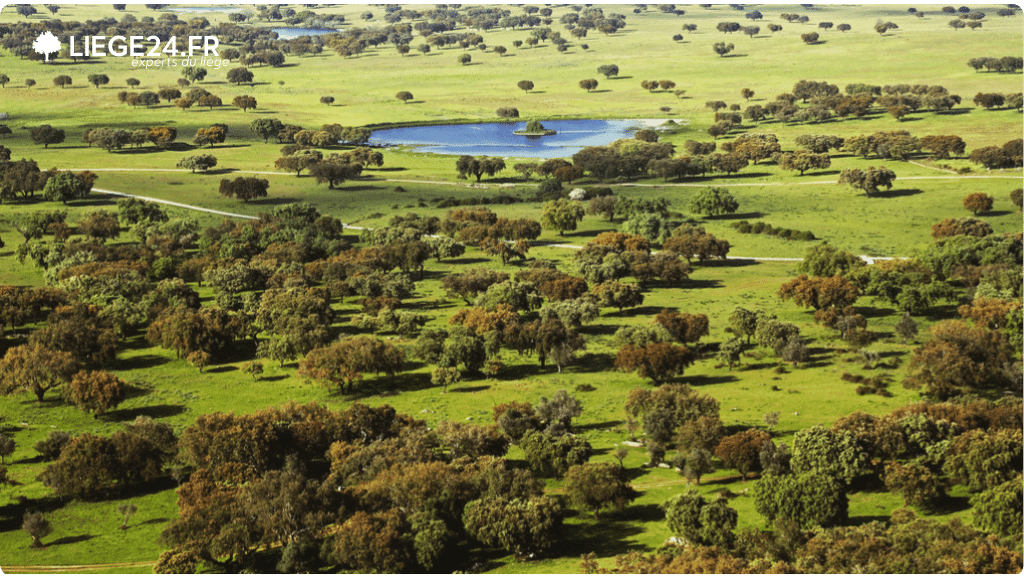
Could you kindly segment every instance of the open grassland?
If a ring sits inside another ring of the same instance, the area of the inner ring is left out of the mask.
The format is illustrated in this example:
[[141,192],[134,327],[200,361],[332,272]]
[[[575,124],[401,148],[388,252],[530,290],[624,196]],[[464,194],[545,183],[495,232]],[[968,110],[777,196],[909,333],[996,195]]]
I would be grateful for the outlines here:
[[[306,201],[352,225],[378,227],[396,213],[445,214],[434,201],[495,195],[533,196],[537,181],[524,182],[510,168],[474,187],[455,179],[454,158],[406,150],[385,150],[385,164],[331,191],[308,176],[274,172],[280,144],[266,144],[247,130],[253,118],[272,117],[303,126],[494,120],[497,107],[515,106],[524,118],[661,118],[682,124],[662,141],[706,140],[712,115],[704,101],[764,105],[802,79],[846,83],[942,85],[965,100],[953,114],[913,113],[900,122],[877,111],[865,119],[789,125],[773,121],[746,126],[748,132],[774,132],[787,152],[802,133],[850,136],[904,128],[915,135],[958,134],[973,149],[1021,138],[1021,116],[1016,110],[985,110],[971,105],[975,92],[1019,92],[1020,74],[977,73],[965,64],[969,57],[1018,54],[1024,41],[1019,16],[998,18],[995,5],[974,7],[989,14],[980,30],[952,30],[937,6],[917,6],[928,15],[916,19],[902,6],[764,6],[760,35],[722,34],[714,29],[722,20],[752,24],[728,6],[687,6],[684,17],[606,4],[605,11],[628,14],[626,29],[607,36],[595,31],[560,54],[550,43],[514,49],[530,30],[482,31],[487,46],[505,45],[507,55],[471,49],[472,64],[458,64],[459,47],[401,56],[387,44],[346,59],[332,53],[288,58],[284,67],[256,67],[254,85],[227,84],[225,65],[198,84],[229,102],[235,95],[254,95],[260,106],[246,113],[232,107],[180,110],[170,103],[132,109],[115,99],[129,77],[141,79],[140,91],[175,85],[177,69],[133,68],[129,58],[43,64],[0,51],[0,71],[12,79],[0,92],[0,112],[9,112],[13,135],[0,138],[0,144],[44,167],[97,171],[96,187],[252,216],[290,202]],[[127,401],[96,420],[51,395],[41,406],[28,396],[0,397],[0,425],[18,444],[7,464],[15,484],[0,491],[0,565],[50,566],[154,561],[163,547],[156,538],[177,511],[173,481],[157,481],[129,499],[140,508],[127,531],[118,530],[117,501],[61,502],[35,478],[45,466],[31,447],[52,429],[109,434],[139,416],[149,416],[182,430],[200,415],[217,411],[247,413],[294,400],[343,408],[356,401],[388,405],[435,425],[445,419],[489,424],[492,406],[513,399],[535,402],[565,388],[585,406],[576,426],[597,451],[593,461],[615,461],[611,452],[629,436],[622,406],[628,391],[647,382],[614,369],[612,335],[619,326],[649,324],[662,308],[709,315],[711,328],[707,343],[726,341],[725,321],[736,306],[766,310],[800,326],[813,358],[798,368],[781,365],[768,350],[758,349],[733,371],[706,357],[679,379],[718,399],[726,426],[761,427],[766,412],[780,412],[773,439],[791,444],[794,432],[859,410],[881,415],[919,398],[900,386],[912,346],[892,334],[900,314],[886,304],[863,299],[856,306],[880,337],[870,348],[893,360],[891,397],[857,395],[841,373],[874,375],[834,332],[813,324],[812,313],[775,297],[780,284],[796,275],[796,263],[740,260],[698,266],[683,287],[652,286],[642,307],[621,312],[609,309],[581,331],[588,343],[576,363],[559,371],[506,351],[505,368],[496,378],[463,381],[442,394],[430,381],[432,367],[416,362],[392,381],[367,379],[383,388],[341,396],[297,377],[295,364],[268,363],[258,382],[238,370],[256,352],[250,343],[203,373],[137,334],[125,341],[111,370],[132,385]],[[611,186],[616,195],[670,199],[679,219],[694,218],[716,236],[729,239],[735,256],[800,258],[811,243],[738,233],[729,225],[743,218],[806,231],[854,254],[910,257],[930,243],[930,226],[944,218],[967,216],[960,199],[975,191],[996,197],[995,209],[983,217],[997,233],[1020,232],[1021,220],[1007,193],[1022,184],[1020,170],[986,172],[963,157],[945,161],[883,162],[898,174],[893,190],[870,198],[836,182],[841,170],[879,164],[840,152],[830,168],[797,176],[772,164],[750,165],[737,175],[666,182],[657,177],[607,185],[588,176],[576,184]],[[605,564],[615,554],[656,548],[671,536],[658,505],[686,488],[675,471],[644,467],[647,451],[635,447],[624,462],[641,497],[630,506],[594,521],[586,512],[567,518],[564,540],[552,558],[520,564],[512,556],[491,558],[482,568],[488,572],[577,572],[579,555],[595,550]],[[472,248],[461,259],[431,262],[407,307],[432,317],[429,326],[442,327],[462,303],[445,295],[440,278],[471,265],[513,271]],[[31,202],[0,205],[0,284],[43,285],[42,272],[13,256],[22,239],[9,223],[24,213],[56,206]],[[103,127],[129,129],[171,125],[179,131],[175,150],[161,151],[149,145],[109,153],[81,142],[84,130]],[[529,257],[550,259],[571,271],[570,249],[552,244],[580,244],[618,225],[589,215],[576,231],[563,236],[546,229]],[[196,129],[223,122],[231,129],[226,143],[201,152],[217,155],[219,165],[207,175],[176,170],[180,157],[200,151],[189,144]],[[704,479],[698,489],[706,495],[730,489],[741,526],[766,527],[736,470],[720,470]],[[727,187],[741,204],[738,215],[704,220],[685,211],[690,195],[710,185]],[[270,198],[245,205],[216,194],[219,180],[252,172],[270,172]],[[885,518],[903,504],[901,497],[874,488],[851,494],[850,514],[855,523]],[[49,513],[55,528],[44,550],[33,550],[19,526],[26,499]],[[156,16],[161,13],[136,4],[118,14],[105,5],[67,5],[57,15],[63,20]],[[954,491],[943,508],[917,510],[928,517],[972,519],[965,492]],[[46,123],[67,130],[66,142],[46,148],[32,143],[27,128]],[[348,321],[361,310],[354,297],[335,302],[337,335],[357,333]],[[67,207],[71,224],[95,208],[114,209],[112,199],[97,194]],[[317,7],[316,12],[344,14],[351,26],[383,26],[383,20],[360,21],[366,6]],[[498,215],[540,219],[540,202],[490,206]],[[672,79],[685,96],[641,89],[644,79]],[[936,321],[956,314],[953,306],[945,306],[920,319],[922,335]],[[201,212],[170,211],[212,226],[222,218]],[[711,45],[724,40],[737,46],[727,58],[714,55]],[[95,71],[110,75],[110,84],[97,89],[85,81]],[[806,13],[812,20],[804,25],[778,20],[786,12]],[[820,21],[851,24],[850,32],[818,30]],[[879,18],[900,26],[880,37],[872,28]],[[595,68],[614,63],[622,76],[605,80]],[[71,75],[75,84],[63,90],[50,84],[57,74]],[[671,40],[685,22],[699,26],[680,43]],[[799,35],[819,31],[824,42],[805,46]],[[8,6],[0,15],[0,24],[24,20]],[[589,93],[577,86],[583,78],[598,78],[599,88]],[[536,83],[530,94],[515,88],[522,78]],[[403,89],[416,95],[408,105],[394,98]],[[112,567],[96,572],[145,571],[146,567]],[[9,345],[23,344],[25,333],[6,334]],[[213,23],[227,20],[224,13],[202,13]],[[212,304],[214,291],[203,286],[204,305]],[[756,91],[749,103],[739,95],[744,87]],[[567,7],[555,7],[553,30]],[[768,22],[782,23],[783,31],[768,33]],[[562,483],[549,480],[548,491],[558,494]],[[323,95],[335,96],[334,106],[319,104]],[[591,392],[574,392],[581,383],[595,386]],[[523,453],[514,448],[508,458],[521,462]],[[28,20],[46,24],[40,13]]]

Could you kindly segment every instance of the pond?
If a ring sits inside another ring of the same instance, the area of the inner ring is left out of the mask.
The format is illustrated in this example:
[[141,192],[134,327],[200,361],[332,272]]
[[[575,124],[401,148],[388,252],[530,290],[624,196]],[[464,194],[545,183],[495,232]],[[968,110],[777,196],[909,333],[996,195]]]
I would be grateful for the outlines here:
[[224,5],[214,6],[206,5],[208,6],[170,6],[165,9],[174,12],[222,12],[226,13],[239,12],[244,8],[237,6],[228,6]]
[[329,34],[337,32],[339,30],[327,29],[295,28],[275,28],[271,31],[278,33],[278,37],[281,39],[291,39],[303,36],[313,36]]
[[375,145],[389,146],[402,145],[417,147],[415,151],[451,155],[460,155],[537,158],[546,159],[568,157],[585,147],[606,145],[616,140],[631,137],[636,130],[660,126],[666,120],[657,119],[637,120],[541,120],[545,128],[556,130],[557,134],[549,136],[524,136],[512,134],[517,130],[524,130],[527,122],[508,122],[473,124],[424,126],[375,130],[369,142]]

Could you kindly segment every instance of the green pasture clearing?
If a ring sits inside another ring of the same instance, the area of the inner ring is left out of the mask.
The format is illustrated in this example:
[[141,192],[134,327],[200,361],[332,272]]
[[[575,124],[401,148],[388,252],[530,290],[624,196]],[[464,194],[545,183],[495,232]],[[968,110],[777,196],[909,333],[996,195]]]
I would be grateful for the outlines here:
[[[956,133],[967,142],[967,151],[1021,137],[1021,115],[1015,110],[985,111],[970,104],[975,92],[1019,92],[1020,74],[977,73],[965,64],[970,57],[1017,55],[1024,40],[1019,17],[996,17],[999,5],[971,6],[988,14],[982,29],[954,31],[937,6],[926,6],[924,19],[907,14],[905,6],[763,6],[764,20],[752,22],[727,6],[685,6],[685,16],[632,12],[633,6],[600,5],[605,11],[627,14],[627,29],[608,36],[595,31],[560,54],[550,43],[516,49],[511,41],[528,37],[529,29],[482,31],[488,51],[470,50],[471,65],[458,65],[459,47],[417,53],[401,56],[388,44],[347,59],[333,54],[289,58],[283,68],[254,67],[254,85],[226,84],[227,64],[197,84],[229,101],[241,94],[256,96],[260,107],[246,112],[230,107],[181,111],[169,103],[134,110],[115,99],[130,76],[143,82],[134,92],[175,84],[179,68],[132,68],[131,58],[30,63],[0,49],[0,71],[12,79],[0,92],[0,112],[10,112],[13,135],[0,139],[16,158],[34,158],[42,168],[98,170],[96,187],[252,216],[287,202],[306,201],[352,225],[380,227],[395,213],[443,214],[434,199],[534,195],[536,179],[524,183],[511,166],[537,160],[508,158],[506,170],[474,187],[455,179],[455,158],[402,149],[386,150],[384,165],[332,191],[308,177],[274,171],[280,145],[253,137],[247,128],[254,118],[273,117],[301,126],[495,121],[495,108],[514,105],[524,118],[654,118],[685,123],[661,138],[680,147],[687,140],[704,140],[713,115],[705,101],[764,105],[803,79],[845,84],[941,84],[965,101],[952,115],[917,112],[900,121],[877,111],[864,119],[788,125],[772,121],[746,126],[746,132],[774,132],[788,152],[800,134],[856,135],[906,129],[916,136]],[[643,308],[621,312],[608,309],[583,331],[588,343],[576,364],[559,371],[506,351],[506,368],[497,378],[461,381],[445,394],[430,384],[430,368],[415,362],[393,382],[368,376],[362,392],[345,398],[296,377],[296,365],[265,361],[265,376],[256,383],[237,368],[254,356],[251,344],[201,374],[183,360],[135,335],[120,350],[113,371],[133,385],[129,400],[99,420],[59,401],[53,391],[41,407],[26,396],[0,398],[0,422],[19,444],[7,467],[18,484],[0,494],[0,565],[52,565],[155,560],[162,548],[155,539],[177,510],[173,483],[153,484],[129,500],[140,508],[126,532],[119,531],[118,501],[60,503],[35,478],[45,466],[31,446],[53,429],[108,434],[142,414],[170,423],[180,432],[201,414],[217,411],[246,413],[286,402],[320,402],[340,409],[355,401],[388,405],[434,425],[445,419],[489,423],[492,405],[514,399],[533,401],[565,388],[585,405],[576,425],[597,451],[594,461],[614,461],[611,452],[628,437],[622,405],[627,391],[648,382],[613,370],[612,333],[621,325],[650,323],[661,308],[708,314],[712,324],[706,344],[726,340],[725,321],[734,307],[769,310],[800,326],[813,355],[809,364],[782,368],[770,352],[757,348],[733,371],[706,357],[679,379],[718,399],[726,426],[761,426],[765,412],[781,412],[773,437],[791,444],[794,432],[859,410],[882,415],[919,397],[900,386],[912,346],[897,342],[891,332],[900,315],[889,306],[863,299],[856,306],[882,338],[870,347],[902,362],[891,372],[893,397],[857,396],[842,372],[873,375],[833,332],[814,325],[811,312],[777,300],[777,287],[796,273],[796,262],[738,261],[697,266],[684,287],[649,289]],[[729,225],[743,219],[811,232],[838,248],[872,256],[910,256],[930,243],[930,226],[944,218],[967,216],[960,199],[974,191],[996,197],[995,210],[982,216],[997,233],[1020,231],[1020,214],[1010,205],[1008,191],[1021,186],[1021,170],[987,172],[961,157],[946,161],[882,162],[839,153],[829,169],[799,176],[762,162],[731,176],[669,182],[651,177],[628,183],[600,183],[588,176],[571,186],[610,186],[617,195],[670,198],[678,219],[694,218],[716,236],[728,239],[736,256],[800,258],[813,243],[738,233]],[[558,557],[518,564],[513,557],[495,558],[484,569],[494,572],[577,572],[580,554],[595,550],[607,566],[614,554],[655,548],[671,535],[657,506],[686,487],[674,470],[643,468],[647,451],[634,447],[624,463],[642,496],[624,511],[603,513],[601,520],[570,511]],[[471,248],[463,258],[438,264],[432,260],[408,308],[433,316],[431,325],[442,326],[462,302],[445,297],[439,281],[444,274],[472,266],[503,267]],[[41,271],[13,258],[22,238],[9,224],[22,213],[64,206],[33,202],[0,205],[0,284],[42,285]],[[109,153],[81,142],[84,130],[102,127],[130,129],[167,125],[179,130],[175,150],[159,151],[152,146]],[[577,231],[561,235],[546,229],[529,256],[554,260],[569,270],[572,250],[548,244],[580,244],[619,225],[588,215]],[[742,526],[765,527],[749,493],[757,481],[742,482],[732,469],[705,476],[699,489],[704,495],[730,489]],[[703,185],[727,187],[740,203],[739,215],[704,220],[686,212],[688,198]],[[898,174],[893,190],[871,198],[836,182],[841,169],[881,164]],[[270,198],[245,204],[217,195],[218,181],[251,172],[270,172]],[[24,510],[18,496],[50,507],[54,531],[45,550],[31,550],[19,523]],[[853,492],[849,512],[855,523],[882,518],[903,505],[901,498],[875,488]],[[62,5],[58,19],[157,16],[161,13],[135,4],[118,14],[107,5]],[[381,6],[316,7],[315,12],[344,14],[349,25],[383,27]],[[190,144],[196,129],[223,122],[231,129],[226,144],[199,150]],[[181,156],[214,153],[220,163],[209,175],[180,172],[174,166]],[[66,142],[46,148],[32,143],[27,128],[45,123],[67,130]],[[945,509],[917,511],[930,517],[971,519],[965,493],[954,491]],[[66,207],[72,224],[94,209],[115,210],[114,199],[97,195]],[[498,215],[539,219],[541,203],[489,205]],[[352,298],[336,303],[338,333],[354,333],[348,322],[360,309]],[[714,30],[722,20],[758,25],[763,31],[754,38]],[[640,81],[672,79],[686,95],[645,91]],[[223,217],[171,209],[172,213],[212,226]],[[872,29],[877,19],[896,21],[900,28],[881,37]],[[711,52],[713,42],[734,42],[736,51],[724,59]],[[111,83],[98,89],[86,83],[88,73],[108,73]],[[818,30],[819,21],[851,24],[851,32]],[[606,80],[595,69],[613,62],[622,76]],[[63,90],[51,85],[56,74],[71,74],[74,85]],[[918,318],[922,333],[951,309],[944,306],[934,317]],[[807,13],[808,25],[779,20],[785,12]],[[9,6],[0,13],[0,23],[24,21]],[[824,42],[806,46],[798,36],[814,30]],[[591,94],[577,86],[584,77],[600,80]],[[223,12],[178,15],[226,21]],[[522,78],[536,83],[530,94],[515,87]],[[403,89],[415,94],[409,105],[394,98]],[[554,31],[568,7],[554,7]],[[748,86],[756,92],[748,103],[739,94]],[[358,17],[367,9],[377,16],[368,24]],[[684,22],[699,25],[695,34],[680,30]],[[510,50],[503,58],[490,50],[499,44]],[[318,103],[323,94],[337,98],[333,106]],[[767,23],[780,23],[784,30],[771,35]],[[593,392],[574,392],[579,384],[592,384]],[[973,173],[956,177],[951,170],[971,168]],[[554,494],[562,483],[547,482]]]
[[[756,91],[751,103],[772,99],[801,79],[827,80],[842,87],[849,83],[894,84],[904,82],[943,85],[969,102],[975,92],[1010,92],[1020,90],[1015,76],[976,72],[965,64],[973,56],[1000,56],[1022,41],[1018,19],[995,17],[996,5],[974,7],[989,14],[980,30],[954,30],[946,25],[951,16],[932,10],[920,19],[895,6],[819,6],[805,11],[812,21],[804,25],[779,21],[778,14],[803,10],[793,6],[764,6],[764,19],[753,23],[726,6],[688,7],[684,17],[649,11],[635,16],[631,6],[603,5],[605,11],[627,14],[627,27],[614,35],[593,32],[562,54],[547,42],[532,48],[512,48],[512,40],[529,37],[529,30],[495,30],[482,32],[489,51],[469,50],[474,62],[464,67],[455,60],[464,50],[455,46],[419,55],[414,38],[410,55],[400,56],[390,44],[369,49],[358,57],[342,58],[328,51],[320,55],[288,58],[284,68],[255,67],[254,86],[236,86],[223,81],[229,65],[212,70],[206,81],[198,83],[229,102],[234,95],[251,94],[261,103],[255,112],[233,110],[229,117],[277,115],[302,126],[329,123],[360,125],[385,122],[493,119],[496,107],[516,106],[524,117],[686,117],[698,125],[710,123],[705,100],[723,100],[746,105],[739,92],[746,86]],[[76,64],[61,59],[52,64],[27,62],[7,54],[0,65],[12,80],[5,90],[6,106],[17,126],[60,121],[61,127],[122,125],[128,116],[150,125],[171,121],[191,126],[215,114],[194,108],[184,112],[163,104],[150,110],[131,110],[114,99],[129,76],[143,81],[139,91],[174,84],[181,68],[132,68],[132,58],[112,58]],[[62,18],[123,17],[104,6],[67,6],[57,15]],[[681,99],[665,92],[648,93],[640,87],[641,79],[671,79],[687,94]],[[756,37],[716,32],[715,25],[723,20],[759,25],[763,31]],[[357,16],[364,7],[344,6],[318,10],[345,14],[349,25],[382,27],[383,21],[362,22]],[[1002,131],[988,129],[962,135],[971,147],[992,144]],[[97,89],[86,83],[85,76],[100,69],[111,77],[110,85]],[[872,28],[878,19],[894,21],[901,27],[880,37]],[[737,49],[726,58],[715,55],[710,44],[722,41],[733,43]],[[595,72],[598,65],[617,63],[621,77],[606,79]],[[67,89],[54,88],[49,80],[58,74],[70,74],[76,83]],[[820,20],[851,24],[850,32],[817,29]],[[686,22],[698,25],[680,44],[670,39]],[[578,79],[598,77],[599,88],[590,94],[578,87]],[[799,34],[818,30],[822,40],[818,45],[804,45]],[[524,77],[535,82],[536,89],[526,94],[514,85]],[[160,14],[135,5],[125,12],[137,17]],[[404,104],[394,98],[401,89],[414,93],[414,103]],[[554,8],[552,30],[561,30],[558,20],[569,8]],[[0,22],[24,20],[7,7]],[[337,104],[328,107],[318,103],[320,95],[334,95]],[[770,35],[766,27],[769,22],[781,23],[784,30]],[[223,13],[202,13],[213,23],[227,19]],[[489,49],[504,44],[510,51],[503,58]],[[37,87],[24,88],[24,78],[35,78]],[[658,109],[663,105],[674,109],[666,116]],[[28,20],[45,22],[39,13]],[[911,114],[913,120],[932,114]],[[1020,128],[1007,121],[1002,128]]]

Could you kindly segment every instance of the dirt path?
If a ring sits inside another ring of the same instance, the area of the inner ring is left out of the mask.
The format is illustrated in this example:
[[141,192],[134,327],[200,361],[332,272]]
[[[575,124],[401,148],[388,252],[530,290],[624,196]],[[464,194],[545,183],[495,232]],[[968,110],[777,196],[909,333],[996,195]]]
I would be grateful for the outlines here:
[[908,160],[908,163],[921,167],[925,168],[944,172],[950,174],[955,174],[953,175],[959,174],[952,170],[945,169],[931,166]]
[[203,212],[230,217],[254,220],[258,220],[259,218],[252,216],[226,212],[199,207],[175,202],[161,199],[130,194],[98,188],[93,188],[92,192],[122,197],[138,199],[177,207],[185,209]]
[[[258,217],[209,209],[166,200],[103,189],[93,188],[92,192],[122,197],[128,197],[172,206],[186,209],[230,217],[254,220],[259,220]],[[801,262],[803,258],[789,258],[742,256],[728,256],[727,260],[748,260],[774,262]],[[537,247],[551,247],[580,250],[584,247],[580,245],[557,243],[559,244],[541,244]],[[877,260],[891,260],[895,257],[875,257],[864,255],[858,256],[868,264],[872,264]],[[344,227],[355,230],[364,230],[368,228],[343,223]]]
[[81,573],[85,571],[104,572],[108,572],[115,569],[138,568],[147,568],[151,571],[156,561],[141,561],[138,562],[94,564],[68,565],[34,565],[30,566],[20,565],[10,565],[6,564],[0,565],[0,574],[26,574],[65,573]]

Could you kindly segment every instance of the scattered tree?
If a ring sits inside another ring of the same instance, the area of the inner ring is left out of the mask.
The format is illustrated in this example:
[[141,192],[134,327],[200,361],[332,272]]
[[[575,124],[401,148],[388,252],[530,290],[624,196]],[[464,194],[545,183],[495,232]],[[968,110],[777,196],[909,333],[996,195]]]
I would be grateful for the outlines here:
[[987,212],[991,210],[995,199],[983,193],[972,193],[963,198],[963,205],[965,209],[972,211],[973,215],[977,216],[979,212]]
[[257,109],[257,99],[251,96],[241,95],[234,98],[232,103],[236,108],[240,108],[244,112],[249,109]]
[[254,78],[253,73],[244,67],[237,67],[228,71],[226,77],[229,82],[239,85],[242,83],[252,83]]
[[616,467],[610,463],[590,463],[571,467],[565,475],[565,492],[570,502],[577,507],[587,510],[591,510],[596,520],[601,509],[611,507],[621,511],[627,503],[637,495],[625,481],[620,467]]
[[237,198],[246,203],[254,199],[267,197],[267,193],[269,186],[269,180],[252,177],[239,177],[233,180],[222,179],[220,183],[219,192],[224,196]]
[[45,518],[41,512],[26,512],[23,519],[22,530],[28,534],[32,539],[32,548],[39,548],[43,546],[41,539],[51,534],[52,530],[50,522]]
[[840,184],[849,184],[852,188],[863,190],[867,196],[878,193],[878,188],[883,187],[890,190],[894,181],[896,176],[893,172],[883,166],[878,168],[870,167],[864,170],[858,169],[844,169],[841,173],[839,181]]
[[713,218],[725,214],[731,214],[735,213],[739,206],[734,197],[724,188],[712,187],[714,188],[707,188],[699,192],[692,197],[689,204],[689,211],[702,214],[709,218]]

